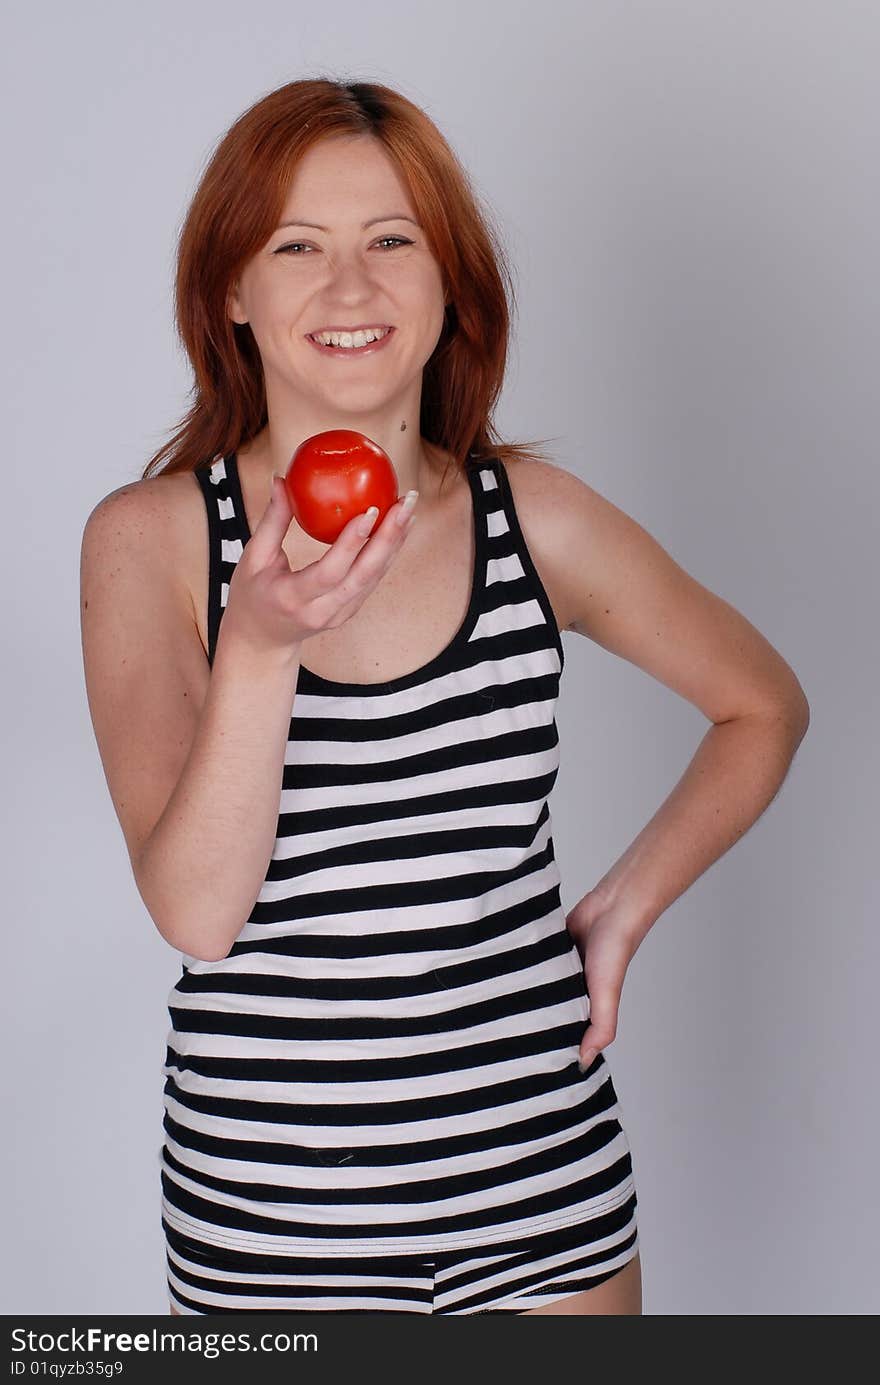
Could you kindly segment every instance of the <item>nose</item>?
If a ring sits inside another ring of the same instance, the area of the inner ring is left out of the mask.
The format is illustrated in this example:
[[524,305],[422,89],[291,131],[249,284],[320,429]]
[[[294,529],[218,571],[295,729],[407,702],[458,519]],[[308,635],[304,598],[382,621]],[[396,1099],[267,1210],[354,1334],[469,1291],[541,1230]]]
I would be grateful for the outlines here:
[[360,252],[355,251],[349,254],[341,253],[328,256],[328,266],[323,291],[320,296],[322,306],[315,308],[315,320],[326,323],[390,322],[387,307],[380,306],[377,288],[369,264],[365,264]]
[[372,283],[371,268],[358,251],[347,255],[341,253],[335,256],[327,256],[330,267],[330,279],[338,291],[347,292],[355,291],[359,288]]

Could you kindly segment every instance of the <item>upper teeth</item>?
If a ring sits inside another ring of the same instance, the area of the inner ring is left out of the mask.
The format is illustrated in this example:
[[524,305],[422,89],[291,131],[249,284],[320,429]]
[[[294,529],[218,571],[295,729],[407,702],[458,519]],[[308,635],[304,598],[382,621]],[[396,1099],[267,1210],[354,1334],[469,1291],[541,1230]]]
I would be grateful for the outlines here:
[[358,330],[353,333],[349,332],[320,332],[312,334],[316,340],[322,344],[346,347],[360,347],[371,341],[377,340],[383,337],[390,329],[386,327],[373,329],[371,328]]

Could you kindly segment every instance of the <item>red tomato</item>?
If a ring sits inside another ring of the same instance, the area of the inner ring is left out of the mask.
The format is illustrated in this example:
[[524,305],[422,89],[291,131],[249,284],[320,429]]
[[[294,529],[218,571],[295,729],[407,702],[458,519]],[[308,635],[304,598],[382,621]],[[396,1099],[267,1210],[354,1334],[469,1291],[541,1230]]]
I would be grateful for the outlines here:
[[334,429],[315,434],[303,441],[294,453],[285,477],[285,484],[294,518],[309,535],[325,544],[332,544],[349,521],[374,505],[380,509],[372,533],[398,498],[397,477],[389,457],[381,447],[364,434],[354,430]]

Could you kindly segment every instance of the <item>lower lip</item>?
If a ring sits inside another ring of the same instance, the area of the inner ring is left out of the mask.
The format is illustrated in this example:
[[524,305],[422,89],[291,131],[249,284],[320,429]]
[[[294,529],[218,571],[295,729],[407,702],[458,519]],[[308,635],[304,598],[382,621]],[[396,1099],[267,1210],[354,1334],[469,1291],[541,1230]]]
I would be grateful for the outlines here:
[[308,334],[306,338],[317,350],[329,356],[341,357],[357,357],[369,354],[374,354],[387,345],[393,335],[394,330],[393,326],[382,338],[368,343],[361,347],[353,347],[349,348],[337,347],[321,344]]

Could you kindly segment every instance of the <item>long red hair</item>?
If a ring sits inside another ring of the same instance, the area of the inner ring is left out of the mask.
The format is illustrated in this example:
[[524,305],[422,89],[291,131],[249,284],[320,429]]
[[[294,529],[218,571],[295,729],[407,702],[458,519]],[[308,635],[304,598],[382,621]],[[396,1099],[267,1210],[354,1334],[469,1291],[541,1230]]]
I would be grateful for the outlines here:
[[141,476],[183,471],[247,444],[268,422],[261,358],[249,324],[235,324],[226,312],[227,292],[247,262],[262,248],[278,223],[299,161],[318,140],[337,135],[369,134],[380,140],[407,187],[451,299],[439,341],[422,374],[420,435],[444,451],[463,469],[468,456],[545,458],[534,444],[504,443],[497,435],[490,418],[505,377],[514,287],[501,242],[478,203],[466,173],[440,131],[418,106],[388,86],[320,77],[290,82],[262,98],[240,116],[219,142],[202,175],[185,217],[177,245],[174,322],[194,375],[193,402],[176,432],[151,458]]

